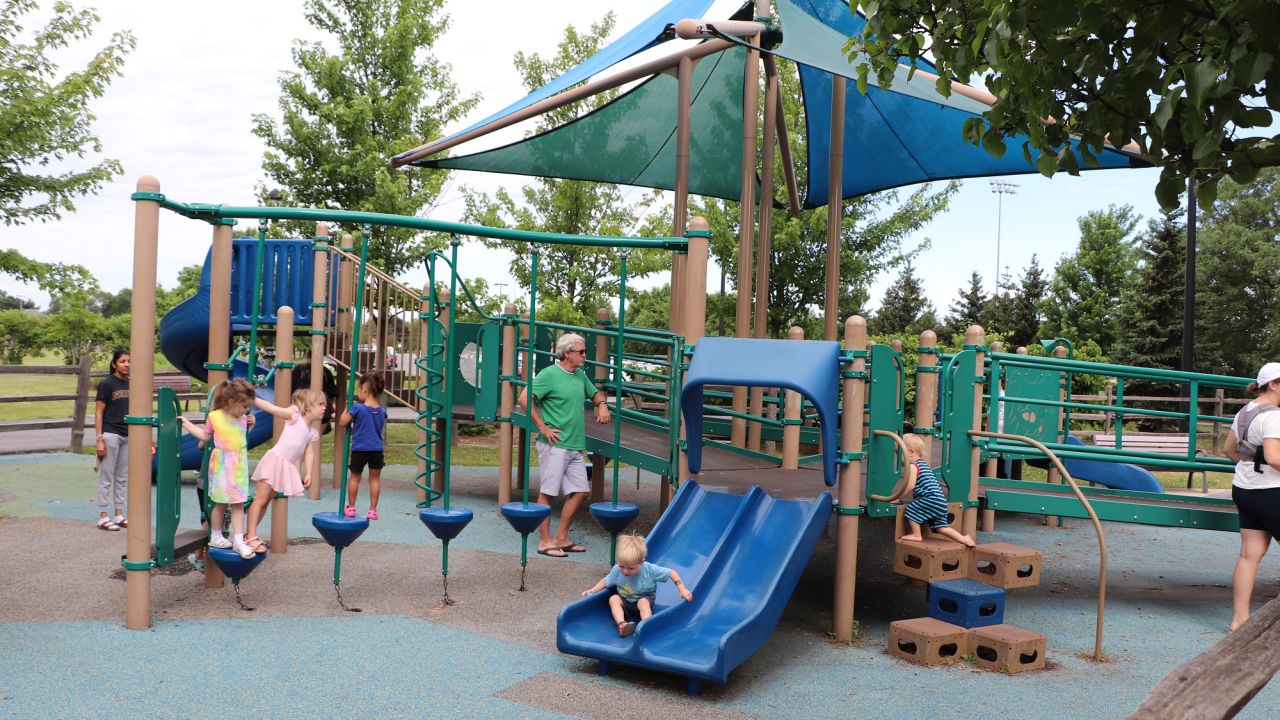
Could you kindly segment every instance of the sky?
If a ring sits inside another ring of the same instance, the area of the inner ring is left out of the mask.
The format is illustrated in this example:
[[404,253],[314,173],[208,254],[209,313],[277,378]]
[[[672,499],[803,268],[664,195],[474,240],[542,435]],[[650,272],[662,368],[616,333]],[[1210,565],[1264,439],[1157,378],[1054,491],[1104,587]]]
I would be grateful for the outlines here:
[[[303,0],[197,2],[193,0],[98,0],[94,4],[102,18],[94,38],[58,57],[66,70],[77,66],[115,30],[128,29],[138,41],[120,76],[92,106],[104,156],[120,160],[126,172],[96,195],[77,200],[77,210],[58,221],[0,228],[0,248],[12,248],[39,261],[85,264],[105,289],[114,291],[132,284],[133,203],[128,199],[142,175],[157,176],[166,195],[176,201],[255,205],[254,186],[268,182],[260,166],[265,145],[251,133],[253,113],[278,114],[279,77],[294,68],[289,51],[296,39],[327,41],[303,18]],[[1026,175],[1005,178],[1018,186],[1014,195],[996,196],[987,179],[966,180],[947,211],[908,240],[908,248],[929,242],[915,266],[938,313],[943,316],[976,269],[990,292],[996,271],[997,234],[1001,266],[1017,278],[1035,253],[1047,271],[1063,256],[1074,252],[1078,238],[1077,217],[1112,204],[1130,204],[1146,219],[1159,212],[1153,193],[1157,170],[1092,171],[1079,177]],[[505,0],[447,3],[452,26],[435,48],[436,56],[453,66],[453,78],[463,93],[480,93],[482,101],[458,129],[525,95],[511,60],[517,51],[552,54],[567,24],[585,28],[611,10],[616,14],[615,38],[663,5],[663,0],[555,0],[530,13],[528,4]],[[212,237],[209,225],[161,212],[158,280],[171,288],[181,267],[202,262]],[[461,185],[490,192],[504,185],[514,194],[527,178],[456,171],[432,217],[456,221],[462,210]],[[463,247],[460,264],[463,274],[516,290],[504,254],[471,243]],[[48,299],[36,288],[0,275],[0,289],[43,303]],[[510,141],[522,132],[519,127],[454,152],[470,151]],[[884,275],[871,286],[871,303],[876,306],[894,277]],[[723,17],[739,3],[719,0],[707,17]],[[708,273],[708,289],[719,291],[719,270],[713,266]],[[642,288],[665,282],[665,274],[637,283]],[[404,279],[421,285],[426,273],[410,272]]]

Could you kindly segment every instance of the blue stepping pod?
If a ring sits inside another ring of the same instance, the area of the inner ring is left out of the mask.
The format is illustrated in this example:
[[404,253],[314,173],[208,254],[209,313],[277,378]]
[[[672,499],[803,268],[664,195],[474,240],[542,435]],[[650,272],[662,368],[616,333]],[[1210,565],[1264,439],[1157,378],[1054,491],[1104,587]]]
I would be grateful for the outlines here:
[[247,577],[266,557],[267,553],[258,553],[249,558],[243,558],[233,549],[208,547],[208,559],[213,561],[227,578],[237,581]]
[[626,503],[601,502],[593,504],[589,507],[589,511],[605,531],[612,535],[621,533],[638,517],[639,509],[636,504]]
[[330,546],[337,548],[345,548],[352,544],[369,526],[369,519],[360,517],[347,517],[335,512],[324,512],[313,515],[312,524]]
[[535,503],[511,502],[501,506],[500,511],[510,524],[519,534],[526,535],[532,533],[549,516],[551,509],[549,505]]
[[966,628],[984,627],[1003,623],[1006,594],[1004,589],[965,579],[929,583],[927,594],[929,617]]
[[457,537],[473,518],[473,513],[470,509],[462,508],[455,508],[447,510],[440,508],[426,508],[419,511],[419,519],[433,534],[438,539],[447,542]]

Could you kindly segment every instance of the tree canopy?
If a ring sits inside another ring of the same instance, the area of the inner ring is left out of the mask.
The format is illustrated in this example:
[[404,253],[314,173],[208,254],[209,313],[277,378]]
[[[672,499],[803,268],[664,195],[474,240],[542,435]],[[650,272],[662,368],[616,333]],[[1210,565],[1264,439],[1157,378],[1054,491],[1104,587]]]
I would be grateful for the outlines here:
[[[1222,177],[1248,184],[1262,167],[1280,165],[1280,136],[1266,132],[1280,108],[1280,86],[1275,81],[1280,62],[1275,38],[1280,34],[1280,5],[1272,0],[1150,3],[1143,0],[870,0],[861,4],[868,18],[864,30],[846,46],[863,79],[873,71],[882,85],[889,83],[899,62],[916,67],[926,55],[936,63],[941,94],[951,93],[950,78],[980,78],[997,100],[984,117],[966,122],[964,138],[998,156],[1005,152],[1005,138],[1024,133],[1030,140],[1016,152],[1042,152],[1036,167],[1048,177],[1059,169],[1074,174],[1091,164],[1107,143],[1119,147],[1134,142],[1143,156],[1163,171],[1155,193],[1163,208],[1175,208],[1189,177],[1195,179],[1202,208],[1211,205]],[[1072,135],[1081,138],[1079,157],[1066,142]]]
[[57,2],[43,26],[29,31],[22,20],[38,8],[37,0],[6,0],[0,4],[0,122],[0,223],[7,225],[54,220],[75,209],[75,198],[98,191],[106,182],[123,171],[118,161],[106,158],[84,168],[85,155],[102,153],[102,144],[92,130],[91,101],[101,96],[114,78],[119,75],[126,56],[136,45],[131,33],[115,32],[105,47],[95,53],[82,69],[62,74],[55,58],[56,53],[89,38],[100,17],[91,9],[77,10],[66,2]]
[[1109,351],[1119,334],[1122,319],[1117,313],[1126,282],[1134,265],[1133,241],[1130,237],[1139,221],[1131,206],[1110,206],[1106,211],[1091,211],[1079,219],[1081,237],[1077,252],[1062,259],[1056,266],[1045,297],[1040,306],[1044,320],[1039,329],[1042,338],[1063,337],[1094,340],[1104,351]]
[[[270,179],[283,186],[287,200],[305,205],[415,216],[433,204],[443,188],[445,173],[403,173],[388,168],[386,157],[440,135],[446,125],[464,116],[475,104],[475,97],[461,97],[451,77],[451,68],[430,52],[450,24],[441,0],[307,0],[305,15],[311,25],[332,35],[339,51],[332,55],[320,42],[296,42],[291,55],[299,70],[286,73],[280,79],[279,121],[266,114],[255,114],[253,133],[267,144],[263,167]],[[428,240],[409,228],[379,228],[371,244],[371,259],[392,275],[421,259],[429,249]]]

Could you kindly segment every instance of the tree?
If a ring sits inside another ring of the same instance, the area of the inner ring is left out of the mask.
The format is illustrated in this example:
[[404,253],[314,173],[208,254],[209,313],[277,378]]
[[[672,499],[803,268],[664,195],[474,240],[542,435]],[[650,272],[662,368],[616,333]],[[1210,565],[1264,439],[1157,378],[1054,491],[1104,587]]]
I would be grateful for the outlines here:
[[1242,186],[1231,182],[1224,183],[1220,200],[1203,218],[1198,238],[1196,300],[1197,305],[1195,367],[1198,371],[1232,375],[1253,376],[1261,364],[1280,358],[1280,311],[1273,300],[1280,295],[1280,248],[1275,240],[1280,231],[1280,170],[1269,169],[1262,172],[1254,183]]
[[[202,265],[190,265],[180,269],[177,276],[177,285],[171,290],[167,290],[162,287],[158,288],[156,300],[156,306],[157,320],[178,304],[198,293],[202,269]],[[106,317],[111,317],[105,310],[102,314]],[[124,312],[128,312],[130,306],[126,305]],[[121,290],[122,295],[128,290]]]
[[[981,77],[996,101],[989,111],[964,123],[963,138],[999,157],[1009,136],[1024,133],[1030,140],[1020,149],[1030,161],[1032,150],[1042,153],[1035,166],[1047,177],[1060,169],[1073,174],[1093,163],[1107,142],[1120,147],[1136,141],[1142,156],[1163,169],[1155,194],[1164,209],[1174,209],[1189,177],[1196,179],[1201,207],[1211,206],[1219,181],[1225,176],[1247,184],[1262,167],[1280,165],[1280,136],[1261,133],[1280,109],[1279,58],[1274,39],[1280,31],[1280,12],[1274,2],[1251,0],[1227,3],[1151,3],[1140,0],[1083,0],[1066,4],[1055,0],[878,0],[862,4],[868,17],[864,30],[847,45],[863,86],[872,70],[882,86],[889,83],[899,62],[916,67],[926,54],[936,62],[939,93],[950,95],[950,78]],[[1079,156],[1065,144],[1072,135],[1081,138]]]
[[1130,236],[1139,221],[1131,206],[1113,206],[1104,211],[1091,211],[1079,219],[1081,238],[1076,253],[1061,260],[1057,265],[1046,296],[1039,307],[1044,320],[1040,328],[1040,337],[1066,337],[1078,342],[1087,339],[1095,341],[1104,353],[1109,354],[1119,333],[1121,319],[1115,311],[1120,302],[1126,278],[1133,271],[1134,259]]
[[[500,188],[493,198],[466,188],[464,221],[490,226],[559,233],[609,235],[637,234],[668,235],[658,217],[641,226],[644,215],[659,195],[650,192],[634,204],[628,204],[618,185],[544,178],[522,188],[517,197]],[[619,289],[620,259],[619,250],[561,245],[545,245],[540,248],[538,270],[539,318],[571,324],[593,324],[597,308],[613,304]],[[601,49],[615,22],[611,12],[584,34],[569,25],[554,57],[544,58],[535,54],[516,53],[514,64],[528,90],[535,90]],[[526,289],[531,281],[531,246],[526,242],[484,239],[487,246],[506,250],[514,255],[508,268]],[[600,107],[614,97],[614,93],[605,93],[541,116],[537,131],[546,130]],[[632,251],[628,261],[629,282],[669,266],[670,253],[656,251]]]
[[13,309],[20,310],[36,309],[36,303],[28,299],[12,295],[3,290],[0,290],[0,310],[9,310]]
[[1032,344],[1039,336],[1039,330],[1041,322],[1039,307],[1048,289],[1049,283],[1034,253],[1029,264],[1024,270],[1022,276],[1017,285],[1010,285],[1002,299],[1005,305],[1005,322],[999,329],[1013,346]]
[[13,249],[0,250],[0,273],[11,275],[22,282],[33,282],[51,296],[51,301],[56,301],[60,298],[78,298],[85,302],[99,290],[98,282],[84,266],[73,264],[47,263],[28,258]]
[[934,307],[925,294],[923,285],[914,274],[913,264],[908,262],[903,268],[898,278],[888,289],[879,309],[871,320],[868,330],[874,334],[884,334],[897,333],[905,331],[914,334],[937,325]]
[[983,290],[982,276],[976,271],[972,271],[968,287],[962,288],[956,301],[950,306],[948,315],[941,330],[942,337],[947,338],[956,334],[962,334],[972,324],[984,324],[988,298]]
[[119,71],[136,42],[129,32],[115,32],[106,46],[93,55],[83,69],[61,75],[53,54],[88,38],[100,18],[92,9],[77,10],[65,2],[54,3],[52,16],[37,30],[27,30],[21,20],[38,8],[37,0],[5,0],[0,6],[0,96],[5,100],[0,105],[0,221],[7,225],[54,220],[75,209],[74,199],[98,191],[107,181],[123,172],[118,160],[105,159],[88,167],[72,168],[88,153],[102,153],[102,145],[91,128],[94,119],[89,102],[101,96]]
[[0,309],[0,359],[9,364],[20,364],[26,356],[32,354],[41,346],[44,336],[45,318],[30,314],[20,309]]
[[83,355],[102,351],[111,340],[105,319],[80,305],[69,305],[48,317],[44,339],[45,344],[63,357],[64,362],[69,365],[77,363]]
[[1126,288],[1121,313],[1122,321],[1119,337],[1112,355],[1116,362],[1131,365],[1162,368],[1179,368],[1182,355],[1184,287],[1185,271],[1185,228],[1176,213],[1166,213],[1160,218],[1150,222],[1137,247],[1137,268]]
[[[879,192],[842,202],[838,307],[843,317],[861,310],[868,299],[868,288],[879,273],[901,266],[929,245],[927,240],[914,249],[903,249],[904,240],[943,212],[959,185],[953,182],[937,187],[921,186],[903,198],[898,191]],[[797,216],[774,212],[768,293],[769,307],[766,330],[767,337],[780,337],[791,324],[806,327],[806,337],[821,337],[822,319],[814,309],[822,307],[825,293],[827,210],[823,208],[803,211]],[[732,282],[737,279],[738,255],[739,203],[714,199],[690,200],[691,214],[705,216],[713,233],[709,249]],[[780,92],[789,128],[803,127],[799,79],[793,65],[779,67]],[[805,194],[803,179],[807,177],[806,133],[797,133],[791,137],[793,163],[801,197]],[[775,188],[786,187],[782,164],[777,163]]]
[[[442,128],[464,116],[475,105],[476,97],[460,97],[449,66],[432,55],[432,48],[449,26],[449,17],[442,13],[443,0],[307,0],[305,17],[312,26],[330,34],[339,51],[332,55],[320,42],[296,42],[292,54],[298,70],[281,76],[280,121],[265,114],[255,114],[253,133],[267,144],[263,167],[269,178],[285,188],[286,201],[305,205],[415,216],[431,206],[442,190],[445,174],[437,172],[398,172],[387,167],[386,157],[442,134]],[[423,258],[432,243],[412,229],[381,228],[371,241],[370,258],[393,275]]]

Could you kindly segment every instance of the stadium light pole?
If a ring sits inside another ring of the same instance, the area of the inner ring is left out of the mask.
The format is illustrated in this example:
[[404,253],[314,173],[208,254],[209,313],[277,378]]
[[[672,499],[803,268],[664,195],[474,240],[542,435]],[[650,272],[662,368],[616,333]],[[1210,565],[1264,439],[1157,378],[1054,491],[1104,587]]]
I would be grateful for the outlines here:
[[1000,254],[1002,223],[1002,201],[1004,194],[1012,195],[1016,193],[1018,185],[1004,180],[990,180],[991,191],[997,195],[998,201],[997,226],[996,267],[994,282],[995,286],[995,294],[999,297],[1001,290],[1000,281]]

